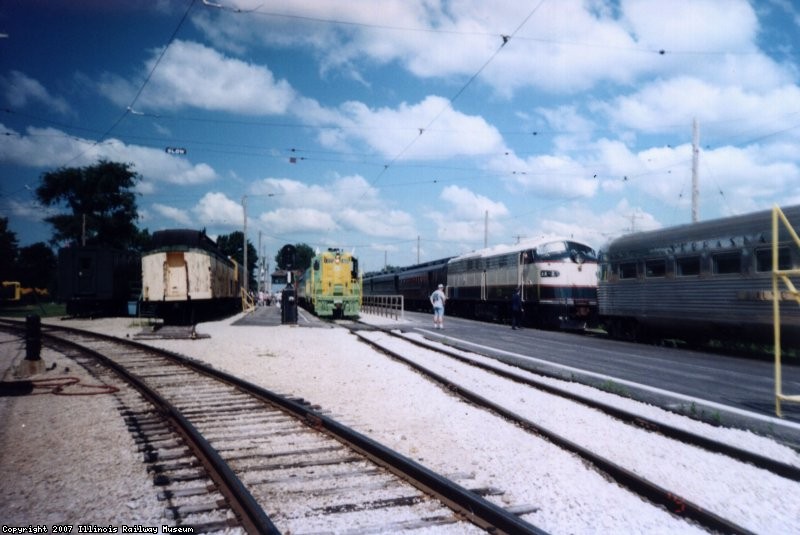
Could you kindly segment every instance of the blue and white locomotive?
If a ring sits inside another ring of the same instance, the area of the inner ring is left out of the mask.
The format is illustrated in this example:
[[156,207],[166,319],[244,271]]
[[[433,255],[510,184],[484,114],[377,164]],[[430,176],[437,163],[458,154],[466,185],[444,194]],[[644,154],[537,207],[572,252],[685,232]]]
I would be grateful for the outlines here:
[[364,295],[402,295],[407,309],[430,309],[428,297],[439,283],[446,284],[447,306],[448,314],[494,321],[507,321],[510,317],[510,300],[516,288],[521,290],[525,323],[540,326],[578,330],[598,323],[597,280],[597,255],[591,246],[573,239],[561,238],[549,238],[522,242],[511,246],[504,245],[478,250],[455,257],[438,260],[407,267],[391,273],[377,273],[364,277]]
[[593,248],[582,242],[564,238],[550,238],[527,241],[511,246],[502,245],[469,253],[450,259],[447,265],[447,283],[448,309],[458,315],[491,320],[502,320],[510,315],[509,303],[516,288],[521,290],[524,322],[538,326],[580,330],[597,322],[597,256]]

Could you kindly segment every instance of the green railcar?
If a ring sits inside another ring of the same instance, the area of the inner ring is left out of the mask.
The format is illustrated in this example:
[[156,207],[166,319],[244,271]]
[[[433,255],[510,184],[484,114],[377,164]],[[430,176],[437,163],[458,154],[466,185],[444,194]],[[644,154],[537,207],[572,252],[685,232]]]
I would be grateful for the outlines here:
[[313,259],[311,265],[304,275],[303,279],[298,286],[298,296],[300,304],[321,318],[355,318],[359,315],[361,304],[361,283],[357,260],[352,254],[336,249],[330,249],[316,255]]

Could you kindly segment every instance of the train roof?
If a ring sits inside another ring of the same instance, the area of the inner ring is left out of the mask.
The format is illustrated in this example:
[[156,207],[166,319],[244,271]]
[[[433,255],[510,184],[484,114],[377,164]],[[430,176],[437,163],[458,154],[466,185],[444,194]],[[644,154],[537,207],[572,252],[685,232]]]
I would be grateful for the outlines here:
[[352,258],[356,258],[352,252],[346,251],[344,249],[336,248],[328,248],[327,250],[321,251],[315,253],[315,257],[329,256],[333,256],[337,255],[344,256]]
[[215,242],[205,234],[205,231],[201,231],[190,229],[167,229],[153,232],[149,245],[145,250],[145,254],[157,251],[187,249],[201,249],[221,258],[227,260]]
[[580,240],[556,235],[523,240],[518,243],[511,245],[502,244],[487,248],[473,251],[451,258],[450,263],[463,260],[489,257],[520,252],[536,248],[544,244],[556,242],[571,242],[581,244],[593,249],[591,246]]
[[[676,254],[704,249],[715,249],[737,247],[755,243],[770,244],[772,239],[772,210],[765,210],[746,214],[687,224],[657,230],[633,233],[618,238],[610,242],[606,249],[611,260],[629,256],[649,253],[670,252]],[[800,231],[800,205],[781,208],[795,231]],[[779,223],[779,234],[781,242],[790,238],[782,223]]]

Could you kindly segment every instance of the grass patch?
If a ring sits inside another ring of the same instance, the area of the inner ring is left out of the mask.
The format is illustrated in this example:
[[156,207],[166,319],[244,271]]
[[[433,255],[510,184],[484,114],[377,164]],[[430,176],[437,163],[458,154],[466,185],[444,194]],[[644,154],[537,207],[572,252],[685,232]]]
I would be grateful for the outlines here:
[[599,389],[617,395],[625,397],[629,397],[629,393],[626,388],[619,384],[613,381],[609,380],[599,385]]
[[62,317],[66,315],[66,306],[62,303],[50,303],[26,304],[5,304],[0,307],[0,315],[5,317],[24,318],[30,315],[38,315],[41,317]]

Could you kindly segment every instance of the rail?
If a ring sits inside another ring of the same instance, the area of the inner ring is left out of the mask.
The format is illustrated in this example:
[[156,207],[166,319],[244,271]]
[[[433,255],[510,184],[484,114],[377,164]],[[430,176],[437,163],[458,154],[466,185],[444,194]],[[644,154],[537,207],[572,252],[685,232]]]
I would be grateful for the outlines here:
[[[796,246],[800,249],[800,238],[783,212],[779,207],[775,206],[772,213],[772,287],[774,334],[775,374],[775,408],[777,417],[782,417],[781,402],[784,401],[800,403],[800,395],[785,395],[782,390],[781,352],[781,326],[780,301],[786,296],[800,303],[800,293],[794,285],[789,276],[800,276],[800,269],[791,269],[783,270],[779,269],[779,222],[783,224],[792,238]],[[789,289],[785,292],[779,291],[781,282]]]
[[370,295],[362,297],[361,311],[365,313],[392,318],[396,320],[400,319],[404,319],[404,297],[401,295]]

